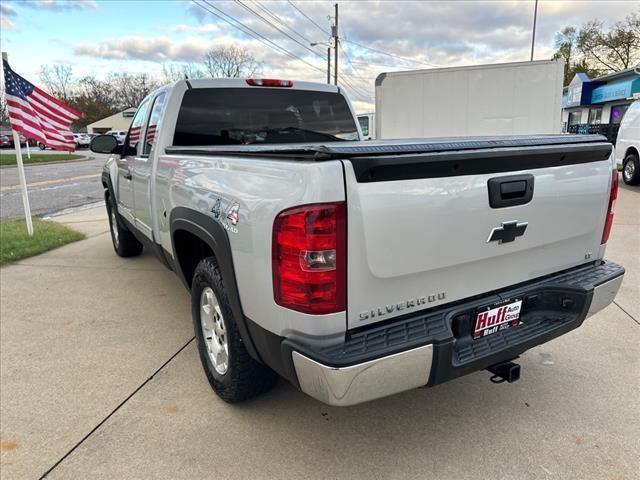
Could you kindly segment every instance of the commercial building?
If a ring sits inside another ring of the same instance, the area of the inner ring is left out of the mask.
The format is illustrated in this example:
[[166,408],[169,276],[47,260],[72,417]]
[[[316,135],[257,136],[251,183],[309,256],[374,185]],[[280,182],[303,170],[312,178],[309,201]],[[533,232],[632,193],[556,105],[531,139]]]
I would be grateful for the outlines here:
[[87,133],[105,133],[112,130],[119,131],[127,131],[131,123],[136,110],[136,108],[129,108],[127,109],[87,125]]
[[640,67],[634,67],[593,79],[582,73],[576,74],[572,81],[563,91],[563,108],[562,119],[564,132],[584,134],[593,133],[598,133],[606,136],[610,141],[615,142],[621,120],[629,106],[633,101],[640,98]]

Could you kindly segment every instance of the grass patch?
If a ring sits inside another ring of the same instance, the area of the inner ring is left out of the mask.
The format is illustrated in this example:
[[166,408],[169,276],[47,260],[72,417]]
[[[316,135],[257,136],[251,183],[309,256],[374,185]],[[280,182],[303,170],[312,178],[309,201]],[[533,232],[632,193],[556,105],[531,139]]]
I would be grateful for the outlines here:
[[[54,154],[32,153],[30,159],[27,157],[26,152],[23,152],[23,164],[31,164],[64,161],[72,161],[87,157],[86,155],[70,154],[63,153],[59,154]],[[15,165],[17,164],[16,155],[0,152],[0,165],[4,166]]]
[[50,221],[45,221],[38,218],[33,218],[34,236],[29,237],[24,219],[9,220],[0,222],[0,265],[2,265],[36,255],[72,242],[86,238],[83,234],[69,228],[61,224]]

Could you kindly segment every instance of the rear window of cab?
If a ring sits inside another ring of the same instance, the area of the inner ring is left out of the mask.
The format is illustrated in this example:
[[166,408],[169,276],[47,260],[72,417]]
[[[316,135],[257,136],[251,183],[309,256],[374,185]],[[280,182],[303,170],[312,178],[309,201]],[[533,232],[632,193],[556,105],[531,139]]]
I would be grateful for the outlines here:
[[204,88],[186,90],[178,115],[173,142],[175,146],[220,145],[262,144],[358,140],[358,131],[349,106],[344,97],[338,93],[272,88]]

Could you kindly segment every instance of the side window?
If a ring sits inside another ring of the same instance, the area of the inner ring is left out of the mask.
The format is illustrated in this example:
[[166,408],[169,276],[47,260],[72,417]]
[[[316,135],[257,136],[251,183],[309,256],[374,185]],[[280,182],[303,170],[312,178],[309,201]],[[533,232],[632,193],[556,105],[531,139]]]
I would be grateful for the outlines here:
[[360,125],[363,136],[368,136],[369,134],[369,117],[365,116],[361,117],[358,117],[358,121]]
[[156,141],[156,135],[160,127],[161,115],[165,101],[166,93],[162,93],[155,98],[152,108],[151,113],[146,132],[143,154],[145,156],[149,155],[152,148]]
[[129,130],[126,140],[128,146],[132,148],[136,149],[141,137],[141,129],[145,119],[147,110],[148,102],[144,101],[140,106],[136,112]]

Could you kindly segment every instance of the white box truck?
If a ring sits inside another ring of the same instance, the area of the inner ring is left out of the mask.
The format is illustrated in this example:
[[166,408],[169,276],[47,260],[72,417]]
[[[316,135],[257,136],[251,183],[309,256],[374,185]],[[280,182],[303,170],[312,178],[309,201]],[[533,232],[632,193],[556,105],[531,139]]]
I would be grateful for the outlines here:
[[561,133],[562,88],[564,67],[564,61],[535,61],[513,63],[382,73],[377,77],[375,87],[376,115],[376,138],[417,138],[445,136],[548,134]]

